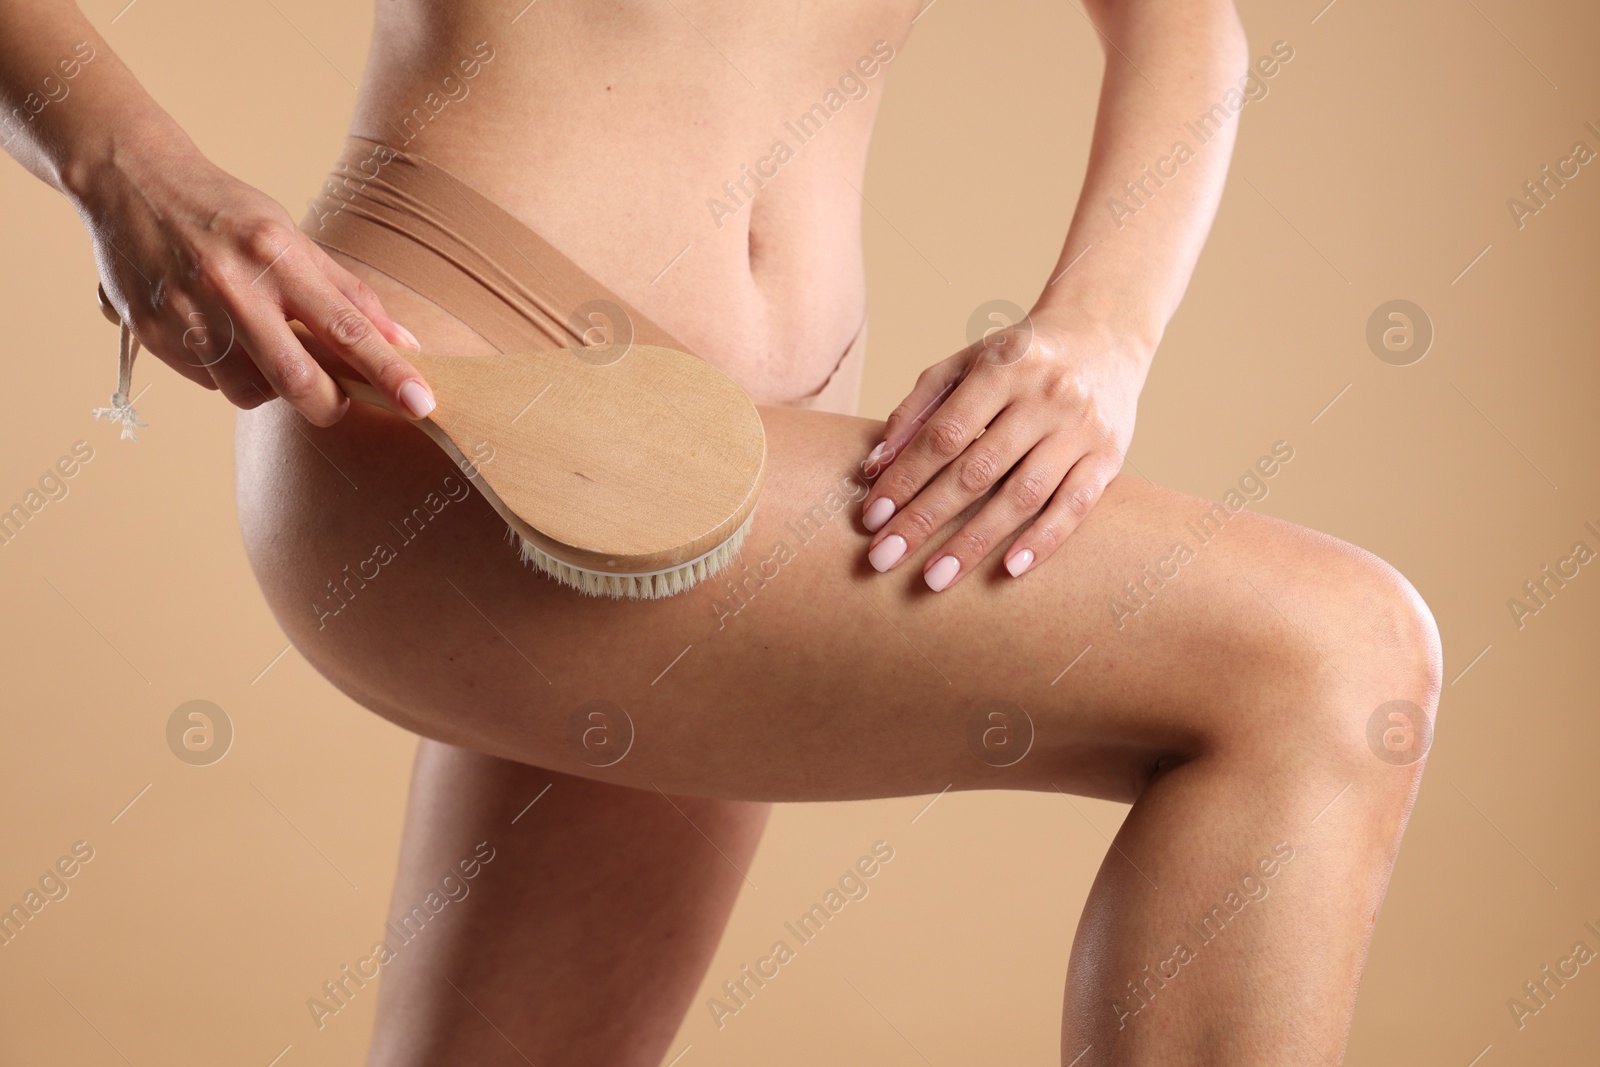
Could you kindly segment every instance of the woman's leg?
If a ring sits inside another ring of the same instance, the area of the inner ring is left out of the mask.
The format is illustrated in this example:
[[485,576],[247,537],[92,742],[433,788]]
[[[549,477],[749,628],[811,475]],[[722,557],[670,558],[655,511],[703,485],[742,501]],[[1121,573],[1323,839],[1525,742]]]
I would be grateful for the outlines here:
[[[419,746],[391,911],[398,922],[477,840],[498,841],[510,818],[513,850],[500,849],[494,874],[472,897],[471,910],[447,909],[415,952],[409,949],[384,971],[369,1063],[374,1067],[432,1063],[554,1061],[658,1065],[712,957],[770,811],[766,803],[676,796],[570,776],[424,738]],[[431,350],[486,354],[491,346],[444,311],[383,274],[337,253],[333,255],[379,290],[386,304],[427,338]],[[852,403],[859,384],[859,350],[852,349],[854,376],[811,405]],[[587,758],[594,763],[609,758],[588,721]]]
[[[246,540],[269,600],[301,652],[340,687],[380,714],[434,739],[595,780],[729,800],[837,799],[1010,786],[1116,798],[1134,805],[1093,891],[1071,962],[1062,1061],[1089,1064],[1168,1062],[1320,1063],[1339,1058],[1365,948],[1421,769],[1371,742],[1373,722],[1428,730],[1442,669],[1432,620],[1405,580],[1365,552],[1295,526],[1119,477],[1058,557],[1018,581],[994,569],[934,595],[919,580],[926,549],[889,576],[868,569],[849,482],[881,423],[768,408],[769,478],[741,562],[726,577],[662,602],[586,599],[518,565],[494,513],[474,495],[423,517],[371,580],[348,578],[454,471],[422,436],[390,417],[361,408],[334,429],[316,430],[272,404],[241,417],[240,483]],[[596,711],[633,739],[619,760],[585,741]]]
[[[418,751],[401,860],[391,911],[395,958],[385,966],[369,1064],[376,1067],[412,1064],[574,1063],[659,1065],[713,954],[768,814],[766,804],[665,796],[548,771],[424,739]],[[424,901],[454,871],[449,889],[460,896],[430,917]]]

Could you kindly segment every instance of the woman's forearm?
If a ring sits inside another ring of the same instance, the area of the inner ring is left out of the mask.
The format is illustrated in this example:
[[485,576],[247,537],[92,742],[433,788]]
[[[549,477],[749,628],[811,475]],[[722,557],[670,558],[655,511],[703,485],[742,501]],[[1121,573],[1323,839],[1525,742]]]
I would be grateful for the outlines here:
[[[332,354],[378,389],[388,404],[422,419],[435,405],[423,378],[392,346],[418,347],[414,336],[386,315],[375,293],[313,243],[280,203],[211,164],[172,118],[154,101],[70,0],[0,0],[0,144],[26,168],[70,198],[90,234],[107,303],[143,347],[193,382],[220,390],[235,405],[248,409],[281,396],[316,425],[327,426],[341,418],[350,401],[326,370],[307,353],[287,324],[296,319]],[[227,346],[218,354],[207,348],[206,322],[226,324]]]
[[1087,4],[1106,54],[1106,65],[1087,173],[1063,251],[1033,313],[1111,335],[1145,368],[1182,296],[1217,209],[1233,146],[1238,108],[1233,106],[1248,64],[1245,37],[1230,0],[1092,0]]
[[[1086,177],[1063,252],[1026,322],[999,322],[968,337],[969,347],[927,369],[888,420],[884,439],[866,460],[877,480],[863,504],[862,521],[876,535],[867,558],[881,572],[895,567],[982,489],[1005,477],[1004,505],[987,508],[948,539],[923,572],[928,588],[943,593],[1011,537],[1003,562],[1013,578],[1028,574],[1066,543],[1121,469],[1134,429],[1138,400],[1156,347],[1187,285],[1216,209],[1231,152],[1237,107],[1228,108],[1245,68],[1245,39],[1230,0],[1085,0],[1108,57]],[[1203,141],[1174,162],[1175,147],[1214,100],[1223,102]]]
[[23,166],[81,206],[105,170],[128,163],[127,146],[149,147],[158,141],[167,148],[193,149],[192,142],[146,91],[71,0],[0,0],[0,146]]

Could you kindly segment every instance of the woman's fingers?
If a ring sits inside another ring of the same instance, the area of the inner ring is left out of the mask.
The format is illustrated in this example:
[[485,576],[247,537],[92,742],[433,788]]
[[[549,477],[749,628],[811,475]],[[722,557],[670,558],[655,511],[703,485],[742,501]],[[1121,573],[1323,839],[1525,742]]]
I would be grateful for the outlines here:
[[941,592],[973,570],[1001,544],[1037,515],[1062,484],[1079,452],[1068,435],[1057,434],[1037,443],[1011,470],[989,501],[966,523],[930,556],[922,572],[930,590]]
[[1005,555],[1005,569],[1014,577],[1019,577],[1051,556],[1078,527],[1092,509],[1117,471],[1116,461],[1102,452],[1091,452],[1072,462],[1073,455],[1079,451],[1064,434],[1060,444],[1041,443],[1021,462],[987,504],[931,557],[923,570],[925,583],[935,592],[943,591],[976,568],[995,546],[1024,527]]
[[240,332],[228,354],[200,363],[187,363],[193,356],[186,350],[183,357],[187,365],[194,365],[208,374],[227,400],[241,409],[252,409],[277,397],[277,394],[256,362],[252,361],[256,341],[247,334]]
[[[209,314],[199,310],[194,303],[180,298],[173,301],[174,305],[189,309],[180,313],[175,310],[158,318],[149,313],[137,316],[134,332],[141,345],[183,376],[207,388],[220,391],[230,403],[247,410],[275,398],[275,393],[252,360],[243,336],[236,334],[231,316],[221,309]],[[212,328],[218,318],[226,324],[222,331]]]
[[128,295],[138,291],[111,273],[102,284],[118,321],[129,328],[140,347],[165,363],[186,378],[208,389],[215,390],[219,388],[207,369],[185,353],[181,356],[173,354],[183,352],[181,339],[165,318],[130,299]]
[[155,338],[148,338],[137,328],[133,331],[142,348],[152,353],[182,376],[210,390],[218,390],[219,386],[209,367],[209,361],[202,362],[187,350],[181,339],[173,341],[164,333]]
[[309,247],[317,264],[329,281],[378,328],[381,335],[394,347],[420,351],[420,343],[408,329],[388,317],[377,294],[364,282],[336,261],[314,242]]
[[[905,445],[897,450],[887,450],[875,463],[870,456],[864,473],[878,479],[862,503],[863,522],[869,532],[879,532],[892,517],[906,510],[939,473],[965,452],[1007,403],[1008,396],[984,375],[969,374],[944,386],[948,392]],[[908,521],[918,524],[932,518],[927,508],[913,508]],[[921,532],[924,538],[938,528],[937,522]]]
[[[878,506],[878,515],[893,508],[892,517],[881,523],[867,553],[869,560],[879,572],[891,569],[915,551],[964,509],[990,489],[1044,436],[1036,419],[1026,417],[1017,409],[1006,409],[987,430],[926,486],[916,491],[908,502],[899,505],[896,487],[889,487],[889,494],[878,497],[887,503]],[[993,549],[995,540],[986,546],[973,542],[966,545],[965,552],[975,563]],[[960,390],[945,408],[955,407]],[[911,450],[898,463],[915,458]],[[868,516],[875,519],[873,505],[869,505]],[[1067,463],[1062,463],[1059,474],[1065,474]],[[881,480],[874,493],[885,488]],[[990,422],[990,416],[982,415],[983,422]]]
[[1017,535],[1005,555],[1005,569],[1016,578],[1050,557],[1082,523],[1120,467],[1120,456],[1104,447],[1085,450],[1086,443],[1071,433],[1055,433],[1029,447],[1038,435],[1022,417],[1008,418],[1009,411],[898,516],[880,531],[869,550],[869,560],[878,571],[888,571],[919,548],[937,530],[995,484],[1000,483],[989,502],[931,555],[923,569],[925,583],[935,592],[943,591],[974,569],[1008,538]]
[[[372,384],[392,407],[420,419],[433,410],[434,400],[420,373],[398,354],[384,333],[408,343],[416,340],[383,313],[376,295],[293,226],[266,223],[250,233],[246,245],[250,258],[259,264],[247,287],[235,286],[241,300],[234,310],[237,318],[250,317],[241,333],[272,389],[315,425],[329,425],[340,418],[349,403],[331,377],[289,328],[287,319],[297,319],[325,351]],[[265,298],[266,308],[255,306],[247,313],[242,301],[246,296]]]
[[240,341],[250,355],[237,361],[254,368],[264,377],[265,399],[280,396],[315,426],[331,426],[343,416],[349,401],[327,373],[306,351],[289,327],[282,311],[268,302],[262,302],[249,312],[236,312]]
[[1121,456],[1097,450],[1084,455],[1072,468],[1033,523],[1021,532],[1006,553],[1005,567],[1013,577],[1019,577],[1051,556],[1078,527],[1100,499],[1105,488],[1120,469]]
[[421,374],[396,352],[367,316],[336,287],[325,279],[297,276],[292,284],[285,287],[284,310],[300,321],[319,342],[378,390],[395,410],[407,412],[414,418],[423,418],[433,410],[435,401]]
[[884,439],[866,459],[864,472],[868,478],[874,478],[888,469],[931,416],[961,382],[966,373],[968,364],[964,353],[959,353],[924,370],[907,398],[890,413],[886,422]]

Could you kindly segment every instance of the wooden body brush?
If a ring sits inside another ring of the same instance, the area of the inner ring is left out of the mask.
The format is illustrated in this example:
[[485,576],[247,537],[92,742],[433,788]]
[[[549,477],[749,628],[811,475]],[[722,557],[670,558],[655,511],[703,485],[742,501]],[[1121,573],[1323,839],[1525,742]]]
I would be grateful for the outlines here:
[[[366,381],[335,374],[338,384],[352,399],[383,407],[409,420],[455,460],[520,541],[522,559],[586,594],[636,598],[670,597],[719,571],[734,558],[749,528],[765,475],[765,429],[752,401],[730,377],[694,355],[673,349],[636,344],[612,362],[586,359],[582,349],[556,348],[526,353],[455,357],[406,352],[406,358],[427,380],[438,406],[423,420],[396,410]],[[126,395],[135,345],[124,339],[119,395]],[[101,305],[110,320],[122,324],[101,290]],[[299,323],[292,324],[301,341],[314,343]]]
[[[458,462],[520,540],[522,559],[585,593],[651,599],[675,594],[722,569],[734,558],[749,528],[765,473],[765,431],[752,401],[731,378],[697,357],[674,349],[635,345],[617,362],[598,367],[568,349],[449,358],[407,351],[406,357],[427,379],[438,406],[423,420],[398,410]],[[341,388],[353,399],[395,410],[367,382],[335,376]],[[467,457],[491,455],[480,467]]]

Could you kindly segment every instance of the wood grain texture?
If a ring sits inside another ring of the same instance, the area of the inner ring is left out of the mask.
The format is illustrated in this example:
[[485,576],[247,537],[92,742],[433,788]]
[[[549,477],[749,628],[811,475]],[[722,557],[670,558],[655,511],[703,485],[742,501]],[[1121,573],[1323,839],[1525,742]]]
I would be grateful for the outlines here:
[[[765,430],[753,402],[731,378],[695,355],[668,348],[635,344],[609,363],[615,352],[602,348],[547,350],[465,357],[404,353],[432,387],[438,406],[426,419],[412,421],[455,459],[514,531],[551,555],[574,566],[612,574],[637,574],[681,566],[718,547],[735,533],[756,506],[765,472]],[[338,383],[352,398],[394,410],[368,383],[337,374]]]

